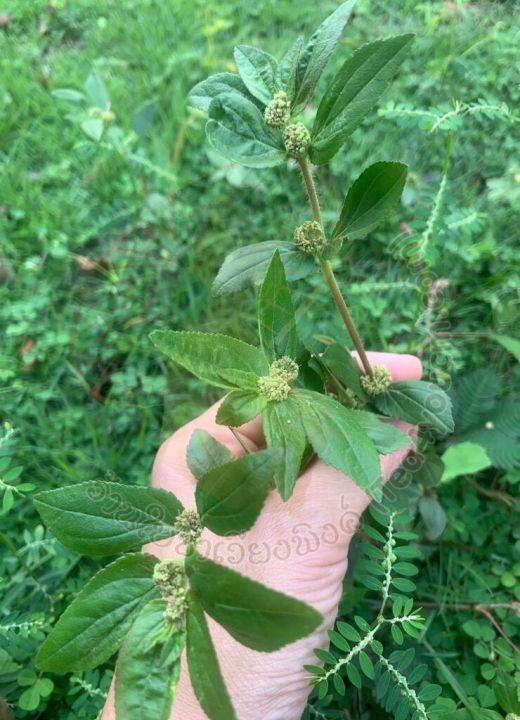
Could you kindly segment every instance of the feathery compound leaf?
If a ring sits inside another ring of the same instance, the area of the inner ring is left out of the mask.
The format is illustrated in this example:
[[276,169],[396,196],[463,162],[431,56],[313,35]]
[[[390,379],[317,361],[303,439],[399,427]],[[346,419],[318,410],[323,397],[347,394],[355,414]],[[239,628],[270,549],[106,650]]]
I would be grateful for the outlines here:
[[313,391],[297,389],[294,394],[300,406],[302,421],[309,441],[317,455],[325,462],[351,477],[353,481],[378,500],[382,498],[381,479],[379,458],[374,444],[357,422],[353,413],[332,398]]
[[212,437],[209,433],[201,429],[197,429],[192,433],[187,449],[187,463],[189,468],[192,473],[198,480],[209,471],[217,467],[229,462],[233,459],[233,455],[231,451]]
[[36,660],[37,666],[43,670],[53,672],[67,672],[93,669],[109,659],[117,650],[142,607],[155,597],[157,592],[152,576],[157,559],[152,556],[138,553],[124,556],[103,569],[92,578],[64,612],[39,650]]
[[262,417],[263,421],[263,429],[267,446],[271,448],[278,448],[282,450],[281,458],[277,465],[275,472],[275,482],[282,499],[287,500],[291,495],[296,481],[300,473],[307,445],[305,430],[301,420],[300,407],[294,396],[290,395],[285,401],[279,403],[273,402],[268,403]]
[[340,216],[333,232],[334,237],[345,235],[352,239],[359,239],[364,237],[391,213],[401,196],[407,178],[407,166],[399,162],[377,162],[367,168],[350,187],[345,199]]
[[275,76],[277,65],[275,58],[260,49],[246,45],[238,45],[234,51],[234,58],[239,73],[243,81],[250,93],[264,104],[268,104],[276,89]]
[[250,390],[234,390],[224,398],[217,412],[216,421],[218,424],[236,427],[245,423],[258,416],[265,408],[267,404],[267,399]]
[[200,478],[196,488],[195,498],[202,525],[218,535],[237,535],[250,529],[258,518],[272,484],[275,468],[279,458],[279,453],[272,450],[266,450],[250,454],[211,470]]
[[[142,720],[144,707],[148,716],[158,720],[168,720],[180,672],[181,653],[185,643],[184,633],[179,633],[174,637],[161,639],[161,634],[165,634],[164,619],[166,601],[157,598],[143,608],[133,624],[121,647],[116,666],[115,697],[116,715],[127,720]],[[154,637],[159,639],[153,642]]]
[[445,435],[453,432],[454,427],[451,409],[451,402],[449,396],[434,383],[419,381],[407,381],[393,382],[385,392],[375,396],[374,402],[379,410],[387,416],[394,417],[415,424],[430,428],[440,435]]
[[479,368],[456,379],[451,394],[453,402],[453,411],[456,429],[458,434],[478,426],[486,421],[496,405],[501,389],[500,380],[495,372],[486,368]]
[[296,108],[303,107],[311,98],[323,71],[341,35],[355,4],[355,0],[349,0],[341,5],[328,17],[324,21],[313,34],[305,48],[301,53],[296,72],[296,98],[294,104]]
[[212,562],[194,551],[186,557],[186,565],[191,587],[205,611],[227,630],[234,638],[244,645],[256,650],[270,652],[309,634],[315,630],[322,621],[321,615],[311,607],[302,602],[277,591],[273,590],[230,569]]
[[312,133],[313,141],[310,152],[311,160],[318,165],[328,162],[377,102],[390,83],[397,69],[404,59],[405,55],[415,36],[408,34],[374,42],[361,47],[342,66],[332,81],[319,106]]
[[267,374],[268,370],[268,365],[261,350],[244,342],[225,335],[195,332],[187,332],[164,330],[156,330],[151,333],[150,338],[153,344],[164,354],[201,379],[215,386],[232,389],[236,387],[232,382],[225,379],[219,370],[221,368],[240,371],[244,373],[253,373],[259,376]]
[[226,72],[213,75],[195,85],[190,92],[187,99],[188,104],[193,107],[207,113],[213,98],[223,94],[229,94],[235,92],[255,102],[249,93],[245,84],[239,76],[232,73]]
[[278,251],[276,251],[271,261],[260,291],[258,312],[259,330],[261,345],[267,358],[271,362],[284,356],[295,357],[297,350],[297,342],[296,323],[290,291],[287,282],[283,265]]
[[255,104],[246,98],[236,93],[217,95],[212,101],[209,107],[209,119],[206,125],[206,134],[211,145],[225,157],[248,167],[259,168],[278,165],[286,161],[285,152],[280,135],[269,131],[264,122],[263,114]]
[[108,555],[139,548],[145,543],[168,538],[175,534],[174,524],[177,516],[184,508],[173,494],[161,489],[132,487],[106,481],[89,481],[78,485],[41,492],[34,497],[35,505],[43,520],[60,542],[74,551],[89,555]]
[[213,284],[213,289],[216,294],[226,294],[240,290],[250,283],[260,284],[263,280],[275,251],[278,250],[283,263],[287,280],[292,282],[308,276],[316,270],[316,264],[313,258],[300,252],[292,242],[270,241],[265,241],[239,248],[227,256],[216,277]]
[[215,650],[201,605],[191,592],[188,596],[187,629],[187,654],[188,666],[191,682],[198,701],[210,720],[236,720],[236,716],[221,673]]

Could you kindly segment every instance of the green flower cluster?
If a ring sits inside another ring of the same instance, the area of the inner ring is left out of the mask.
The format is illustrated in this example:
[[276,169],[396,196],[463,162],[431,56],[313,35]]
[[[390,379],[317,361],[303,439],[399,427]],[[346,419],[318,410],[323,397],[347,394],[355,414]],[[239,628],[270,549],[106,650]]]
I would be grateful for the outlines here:
[[176,519],[175,525],[180,537],[187,545],[191,544],[196,545],[202,532],[202,528],[199,516],[196,510],[192,509],[185,509]]
[[294,243],[305,253],[313,255],[320,255],[324,248],[326,243],[325,235],[322,227],[319,222],[313,220],[305,222],[296,228],[294,234]]
[[304,157],[311,143],[311,137],[309,132],[303,123],[298,122],[289,125],[285,128],[284,135],[284,142],[286,151],[289,156],[295,159],[300,159]]
[[287,95],[284,91],[279,91],[275,93],[273,98],[266,107],[264,113],[265,124],[269,127],[276,128],[283,127],[288,121],[290,117],[290,104]]
[[373,375],[363,375],[360,381],[363,388],[368,395],[373,396],[379,395],[386,391],[392,382],[391,374],[387,368],[383,366],[375,366],[373,369]]
[[182,627],[187,607],[187,596],[186,575],[183,562],[179,560],[168,559],[159,563],[154,567],[153,579],[161,595],[168,600],[165,610],[164,615],[165,620],[177,628]]
[[279,402],[286,399],[289,395],[291,391],[291,387],[290,383],[297,378],[299,369],[297,363],[287,356],[285,356],[271,363],[269,370],[269,375],[258,378],[258,392],[269,400]]

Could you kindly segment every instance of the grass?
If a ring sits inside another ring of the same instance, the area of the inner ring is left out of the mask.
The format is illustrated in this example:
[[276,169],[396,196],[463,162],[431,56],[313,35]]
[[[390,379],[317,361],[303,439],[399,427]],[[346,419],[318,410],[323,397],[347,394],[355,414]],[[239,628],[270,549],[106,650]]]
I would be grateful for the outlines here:
[[[209,285],[226,253],[241,244],[291,235],[293,226],[307,218],[304,195],[296,171],[287,180],[275,170],[260,174],[225,165],[208,150],[200,117],[186,109],[185,96],[192,85],[210,72],[232,68],[232,45],[255,41],[277,56],[297,30],[311,30],[337,3],[247,2],[128,0],[122,3],[93,0],[20,0],[3,5],[10,18],[0,30],[1,67],[0,288],[0,420],[12,423],[17,433],[2,449],[24,467],[23,480],[44,488],[112,474],[128,483],[147,483],[154,454],[162,438],[218,398],[184,373],[165,365],[148,343],[148,331],[159,326],[221,331],[254,340],[253,291],[239,298],[213,298]],[[370,159],[401,159],[410,165],[410,179],[400,215],[363,245],[349,247],[339,277],[350,296],[367,347],[416,353],[424,339],[437,332],[466,334],[430,341],[423,356],[427,374],[446,382],[470,368],[493,365],[504,380],[505,395],[518,389],[518,367],[507,352],[472,333],[493,331],[512,336],[519,321],[517,255],[520,178],[517,63],[518,32],[512,3],[387,2],[359,0],[355,20],[345,34],[340,55],[381,34],[416,31],[417,43],[399,78],[382,103],[381,118],[370,117],[322,180],[325,218],[330,221],[348,183]],[[92,570],[44,535],[29,499],[19,501],[1,517],[1,541],[10,548],[1,562],[4,624],[52,620]],[[475,490],[458,485],[453,492],[438,492],[449,516],[448,541],[465,545],[482,542],[473,576],[469,551],[439,544],[428,562],[430,591],[443,609],[443,599],[490,592],[478,577],[501,578],[512,539],[512,516],[499,501],[490,501],[489,516]],[[72,682],[56,678],[54,694],[29,715],[16,706],[20,692],[15,675],[2,690],[18,717],[93,717],[110,673],[91,673]],[[104,80],[114,117],[98,143],[80,128],[88,108],[58,99],[52,92],[65,87],[81,91],[92,72]],[[319,333],[345,337],[322,286],[310,284],[300,291],[301,331],[309,338]],[[42,631],[0,635],[0,666],[6,651],[19,667],[30,666]],[[443,117],[458,99],[472,107],[430,133],[435,118],[413,116],[410,108]],[[517,470],[490,472],[482,481],[515,493]],[[449,128],[454,136],[446,189],[434,218]],[[493,522],[501,526],[498,575],[490,566]],[[479,664],[467,652],[457,671],[477,678]],[[409,260],[430,225],[426,255],[420,263]],[[439,278],[449,283],[425,316]],[[477,520],[467,519],[474,508],[487,529],[478,537]],[[474,109],[480,99],[495,110]],[[479,682],[465,691],[476,698]],[[453,618],[443,620],[454,633]]]

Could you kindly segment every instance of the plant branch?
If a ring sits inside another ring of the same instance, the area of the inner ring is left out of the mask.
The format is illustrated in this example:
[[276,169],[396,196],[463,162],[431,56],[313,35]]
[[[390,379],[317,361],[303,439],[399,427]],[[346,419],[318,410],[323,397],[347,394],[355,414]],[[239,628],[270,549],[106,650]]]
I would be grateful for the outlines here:
[[[336,305],[353,342],[366,374],[372,376],[373,372],[361,339],[347,304],[341,292],[334,273],[330,260],[320,259],[320,264],[323,274],[328,285]],[[307,158],[303,158],[299,163],[309,202],[314,218],[321,226],[324,229],[319,200],[313,178],[310,164]]]

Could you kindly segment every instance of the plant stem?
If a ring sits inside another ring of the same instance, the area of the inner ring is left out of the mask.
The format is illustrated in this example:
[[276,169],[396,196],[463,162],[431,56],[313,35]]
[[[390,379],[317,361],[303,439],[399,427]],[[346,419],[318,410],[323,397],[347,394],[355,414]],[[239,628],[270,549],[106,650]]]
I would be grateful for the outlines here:
[[[366,353],[364,346],[344,297],[341,292],[334,273],[330,260],[320,259],[320,264],[323,274],[328,285],[336,305],[353,342],[366,374],[372,376],[373,372]],[[319,200],[313,178],[310,164],[307,158],[303,158],[299,162],[300,167],[307,194],[314,218],[321,226],[324,229]]]

